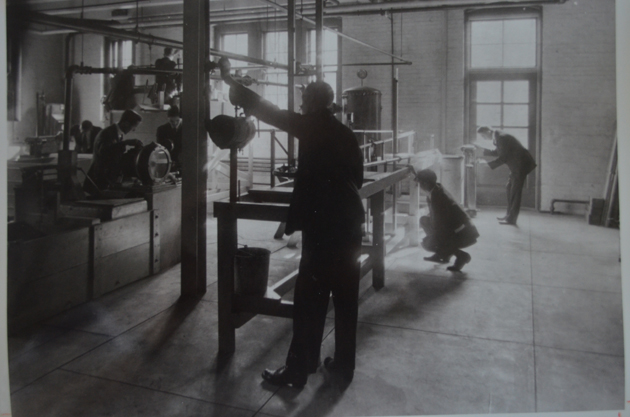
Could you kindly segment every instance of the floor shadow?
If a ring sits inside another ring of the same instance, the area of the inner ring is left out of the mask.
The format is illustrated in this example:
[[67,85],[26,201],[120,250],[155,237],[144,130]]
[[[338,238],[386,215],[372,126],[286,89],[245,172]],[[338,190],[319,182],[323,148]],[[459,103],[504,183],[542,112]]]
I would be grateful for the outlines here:
[[193,312],[201,300],[201,298],[180,296],[176,303],[173,306],[167,313],[167,317],[159,333],[155,343],[152,347],[150,354],[152,355],[157,353],[163,347],[184,321],[189,314]]
[[[316,390],[312,395],[308,402],[299,406],[288,414],[289,416],[310,417],[326,417],[330,415],[343,396],[347,388],[350,386],[351,382],[346,380],[339,375],[320,369],[324,377],[324,381]],[[276,394],[278,398],[287,403],[295,402],[296,397],[301,393],[301,390],[289,388],[281,388]]]

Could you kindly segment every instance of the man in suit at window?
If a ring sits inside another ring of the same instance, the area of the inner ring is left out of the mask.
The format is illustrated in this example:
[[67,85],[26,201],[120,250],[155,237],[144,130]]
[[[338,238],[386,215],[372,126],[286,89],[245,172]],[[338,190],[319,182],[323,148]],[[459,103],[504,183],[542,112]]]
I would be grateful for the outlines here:
[[125,110],[121,117],[119,122],[111,125],[104,129],[96,136],[94,145],[93,160],[88,173],[88,178],[84,182],[83,187],[84,191],[93,196],[98,196],[104,190],[110,188],[114,185],[121,182],[122,178],[122,166],[123,156],[128,146],[135,147],[143,147],[142,143],[139,139],[124,140],[124,135],[136,129],[143,119],[139,114],[132,110]]
[[488,162],[489,168],[494,169],[504,164],[508,166],[510,173],[509,179],[506,187],[507,195],[507,211],[505,217],[498,218],[500,224],[515,225],[520,211],[522,192],[527,175],[534,170],[537,166],[534,159],[527,149],[513,136],[498,130],[494,130],[487,126],[483,126],[476,129],[478,133],[487,140],[492,140],[496,148],[493,150],[484,149],[484,155],[489,156],[497,156],[498,158],[493,161]]

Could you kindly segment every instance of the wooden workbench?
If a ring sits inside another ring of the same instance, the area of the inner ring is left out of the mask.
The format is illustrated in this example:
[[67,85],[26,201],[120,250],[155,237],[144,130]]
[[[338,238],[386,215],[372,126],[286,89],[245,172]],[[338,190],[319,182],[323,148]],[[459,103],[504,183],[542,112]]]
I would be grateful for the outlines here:
[[[221,201],[214,202],[214,215],[217,219],[218,237],[218,309],[219,331],[219,350],[224,353],[234,353],[236,345],[235,330],[246,323],[257,314],[293,318],[293,303],[282,299],[283,295],[293,289],[297,275],[297,270],[267,289],[265,296],[238,295],[234,291],[234,258],[238,245],[237,224],[239,219],[280,222],[286,221],[292,189],[279,187],[264,190],[252,191],[235,202]],[[385,235],[384,231],[385,189],[409,177],[411,170],[406,167],[389,173],[366,172],[363,186],[360,191],[361,198],[369,200],[373,231],[371,244],[364,244],[362,250],[368,257],[362,257],[361,266],[361,278],[372,270],[372,285],[376,290],[385,286]]]

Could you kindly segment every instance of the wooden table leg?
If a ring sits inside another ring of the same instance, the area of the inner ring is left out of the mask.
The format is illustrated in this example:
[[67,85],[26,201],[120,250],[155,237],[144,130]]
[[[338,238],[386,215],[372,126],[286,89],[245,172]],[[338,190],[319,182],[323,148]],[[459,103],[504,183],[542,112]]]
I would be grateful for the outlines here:
[[232,317],[233,309],[234,281],[234,259],[237,247],[237,222],[236,215],[234,210],[230,210],[217,219],[218,235],[218,254],[218,315],[219,337],[219,351],[223,353],[233,353],[235,350],[235,328]]
[[384,210],[385,192],[382,190],[371,196],[370,201],[373,223],[373,246],[372,250],[373,264],[372,278],[373,280],[373,287],[377,290],[385,286],[385,253],[384,230]]

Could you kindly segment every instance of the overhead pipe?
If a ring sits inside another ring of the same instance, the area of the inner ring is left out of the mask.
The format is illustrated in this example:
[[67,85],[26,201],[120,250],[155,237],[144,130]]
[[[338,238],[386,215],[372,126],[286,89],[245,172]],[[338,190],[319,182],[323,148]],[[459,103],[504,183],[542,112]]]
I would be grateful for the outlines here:
[[[31,22],[41,24],[54,26],[99,34],[132,41],[179,49],[183,49],[183,42],[151,35],[134,31],[129,31],[110,27],[97,20],[90,20],[88,24],[84,19],[79,19],[55,16],[49,16],[45,14],[37,12],[30,12],[20,15],[25,19]],[[279,63],[218,50],[210,48],[210,55],[217,56],[240,61],[263,65],[270,67],[288,70],[288,66]]]
[[[323,26],[323,29],[333,33],[341,37],[349,40],[353,42],[364,46],[377,51],[383,54],[387,55],[403,62],[409,62],[409,61],[397,56],[393,55],[386,51],[373,46],[369,44],[352,37],[341,32],[328,27]],[[259,0],[271,5],[275,8],[279,10],[287,12],[287,8],[274,2],[273,0]],[[314,25],[317,27],[317,22],[313,20],[308,18],[301,14],[295,14],[301,17],[305,21]]]
[[424,0],[420,1],[396,1],[381,3],[377,3],[346,5],[333,6],[325,8],[325,15],[330,16],[356,15],[365,14],[382,14],[388,12],[424,11],[428,10],[450,8],[472,7],[493,6],[491,7],[508,6],[529,6],[543,4],[561,4],[566,2],[566,0],[488,0],[472,2],[465,0]]

